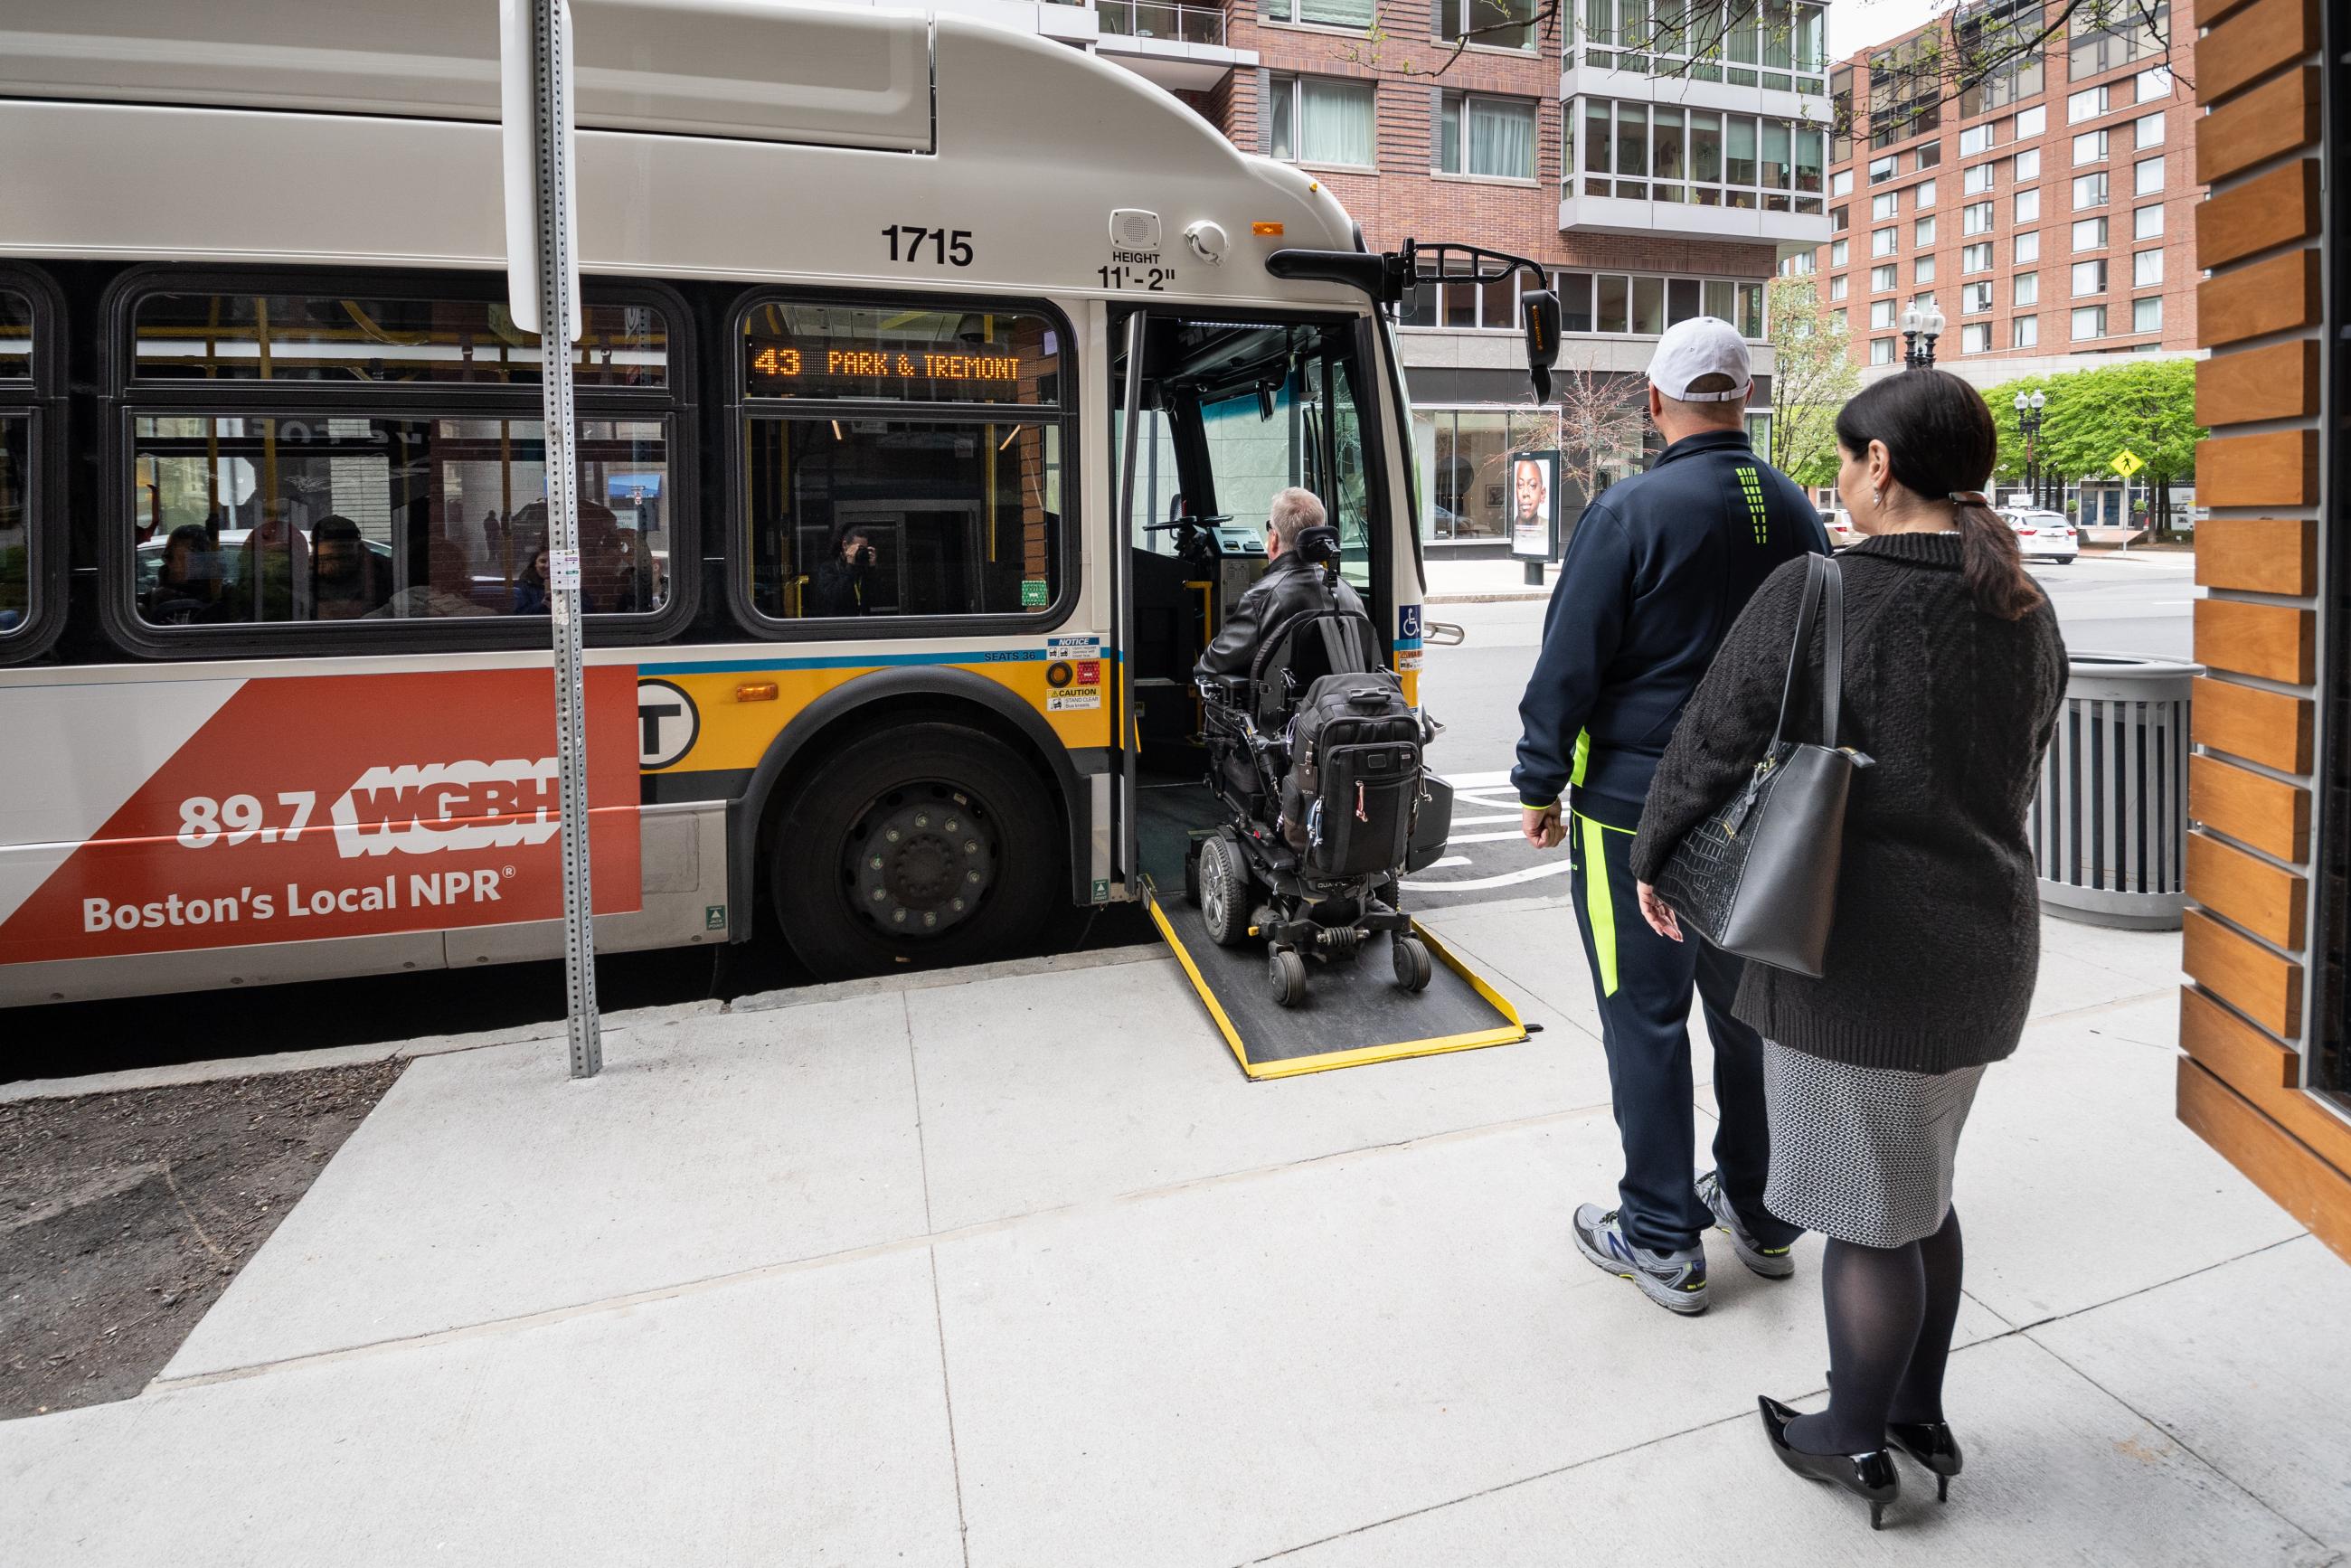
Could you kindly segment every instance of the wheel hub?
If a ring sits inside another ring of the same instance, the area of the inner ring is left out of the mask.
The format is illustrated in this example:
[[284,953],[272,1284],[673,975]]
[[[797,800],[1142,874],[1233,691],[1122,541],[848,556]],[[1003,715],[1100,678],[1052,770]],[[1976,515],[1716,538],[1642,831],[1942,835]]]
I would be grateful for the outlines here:
[[867,804],[844,842],[843,874],[853,904],[870,924],[898,937],[935,936],[963,925],[976,914],[994,883],[998,857],[996,830],[975,800],[943,783],[932,782],[893,790]]

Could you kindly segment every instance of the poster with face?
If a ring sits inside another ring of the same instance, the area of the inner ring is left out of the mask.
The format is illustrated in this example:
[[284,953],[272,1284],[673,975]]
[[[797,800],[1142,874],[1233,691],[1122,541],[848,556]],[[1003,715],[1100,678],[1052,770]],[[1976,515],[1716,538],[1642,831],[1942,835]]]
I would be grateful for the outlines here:
[[1523,560],[1548,560],[1557,558],[1559,538],[1558,488],[1560,453],[1554,450],[1516,452],[1510,457],[1509,533],[1511,558]]

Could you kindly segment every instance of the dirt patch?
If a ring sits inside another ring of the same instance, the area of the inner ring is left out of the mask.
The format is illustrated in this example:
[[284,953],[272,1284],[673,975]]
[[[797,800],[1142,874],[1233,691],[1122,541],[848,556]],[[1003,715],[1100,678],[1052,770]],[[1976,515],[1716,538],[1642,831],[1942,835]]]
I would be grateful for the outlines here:
[[0,1105],[0,1419],[130,1398],[148,1383],[400,1074],[403,1061]]

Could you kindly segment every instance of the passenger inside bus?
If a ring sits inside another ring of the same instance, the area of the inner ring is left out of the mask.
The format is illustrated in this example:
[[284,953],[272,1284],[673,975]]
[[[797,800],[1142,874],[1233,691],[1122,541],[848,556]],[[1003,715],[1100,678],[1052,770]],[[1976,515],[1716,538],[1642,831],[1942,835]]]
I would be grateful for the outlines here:
[[319,519],[312,528],[314,601],[314,620],[354,620],[379,612],[391,596],[391,582],[383,563],[368,550],[357,523],[336,513]]
[[810,613],[825,616],[859,616],[869,612],[866,587],[875,570],[879,555],[865,528],[853,525],[845,525],[831,558],[819,567],[812,587]]
[[142,594],[141,609],[143,619],[157,624],[193,624],[215,622],[224,617],[222,557],[210,529],[201,523],[186,523],[174,528],[167,538],[156,581]]
[[263,505],[259,524],[249,530],[241,547],[241,561],[228,598],[232,608],[231,619],[248,622],[282,622],[307,619],[311,598],[310,562],[308,542],[290,518],[287,503],[274,499]]

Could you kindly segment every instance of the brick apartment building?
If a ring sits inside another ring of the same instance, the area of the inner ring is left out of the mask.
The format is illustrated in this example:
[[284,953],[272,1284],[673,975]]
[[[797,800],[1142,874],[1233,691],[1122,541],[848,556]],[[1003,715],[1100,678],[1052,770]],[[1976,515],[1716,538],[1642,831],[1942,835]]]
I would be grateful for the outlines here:
[[[1666,325],[1701,313],[1734,320],[1757,345],[1756,425],[1767,423],[1771,355],[1764,345],[1764,287],[1782,259],[1828,241],[1825,5],[1807,0],[1764,0],[1764,17],[1730,30],[1715,59],[1621,45],[1646,13],[1646,0],[1573,0],[1546,29],[1527,26],[1533,0],[1271,0],[1202,5],[1130,0],[1070,5],[1010,0],[938,0],[1090,48],[1174,91],[1246,151],[1300,163],[1336,193],[1377,250],[1414,238],[1479,245],[1523,256],[1543,267],[1564,303],[1563,376],[1637,377]],[[1518,337],[1516,280],[1487,289],[1457,285],[1425,289],[1401,326],[1422,482],[1422,534],[1432,549],[1503,555],[1505,453],[1560,441],[1556,413],[1533,408]]]
[[[2203,196],[2195,172],[2193,87],[2167,68],[2164,40],[2138,19],[2105,27],[2072,23],[2065,33],[1953,96],[1946,69],[1921,66],[1938,43],[1949,58],[1983,57],[1961,39],[1986,28],[2043,28],[2043,0],[1970,0],[1927,26],[1858,52],[1834,69],[1831,92],[1852,135],[1838,138],[1832,155],[1830,241],[1787,269],[1815,273],[1823,299],[1843,317],[1865,377],[1900,370],[1904,308],[1932,300],[1947,318],[1936,361],[1984,387],[2020,376],[2087,369],[2119,352],[2190,353],[2198,343],[2193,205]],[[2152,3],[2184,76],[2197,26],[2188,0]]]

